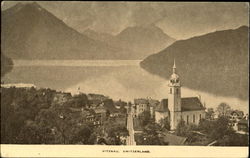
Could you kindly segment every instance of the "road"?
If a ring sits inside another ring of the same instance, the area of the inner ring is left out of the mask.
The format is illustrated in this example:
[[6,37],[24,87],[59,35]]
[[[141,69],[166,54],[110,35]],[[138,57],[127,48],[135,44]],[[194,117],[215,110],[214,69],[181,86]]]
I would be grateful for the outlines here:
[[127,123],[127,128],[129,132],[129,135],[126,140],[126,145],[136,145],[136,143],[134,137],[133,121],[133,118],[131,108],[128,108],[128,112]]

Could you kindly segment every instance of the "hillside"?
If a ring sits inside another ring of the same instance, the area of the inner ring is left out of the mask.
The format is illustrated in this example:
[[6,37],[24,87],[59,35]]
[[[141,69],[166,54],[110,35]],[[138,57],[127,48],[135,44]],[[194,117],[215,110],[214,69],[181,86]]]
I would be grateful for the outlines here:
[[118,34],[116,36],[105,33],[99,33],[92,30],[88,29],[83,32],[83,34],[95,40],[103,42],[110,46],[112,46],[124,51],[128,57],[131,57],[135,59],[142,59],[146,57],[151,54],[155,53],[165,48],[174,42],[174,39],[165,34],[160,28],[154,25],[150,25],[148,26],[138,26],[130,27],[126,28],[123,30]]
[[99,41],[104,43],[111,47],[115,48],[119,50],[120,50],[119,54],[122,54],[125,59],[138,59],[138,56],[136,51],[132,51],[130,48],[125,45],[124,45],[122,41],[116,38],[116,36],[106,33],[100,33],[90,29],[88,29],[83,32],[83,35],[85,35],[90,38],[96,41]]
[[129,27],[120,32],[117,36],[116,34],[116,40],[120,41],[120,45],[124,45],[122,47],[129,48],[137,54],[138,58],[143,59],[149,55],[160,51],[165,48],[171,44],[176,40],[166,34],[158,27],[154,25],[149,25],[147,26],[137,26]]
[[125,58],[124,54],[120,53],[121,51],[118,49],[110,46],[105,43],[98,41],[96,41],[80,33],[66,25],[63,21],[59,19],[36,3],[36,2],[24,4],[20,3],[6,10],[2,11],[2,23],[1,27],[2,31],[1,37],[2,41],[2,51],[4,51],[6,55],[14,59],[120,59]]
[[1,55],[1,78],[7,73],[11,71],[13,67],[13,62],[11,58],[6,57],[6,54],[5,56],[2,52]]
[[208,92],[217,95],[238,97],[246,100],[248,97],[248,59],[249,27],[243,26],[234,30],[227,30],[219,31],[196,37],[190,38],[191,39],[177,41],[170,46],[158,53],[148,57],[140,63],[141,67],[152,73],[168,79],[172,72],[173,61],[175,57],[177,68],[177,73],[180,75],[183,86],[193,89]]

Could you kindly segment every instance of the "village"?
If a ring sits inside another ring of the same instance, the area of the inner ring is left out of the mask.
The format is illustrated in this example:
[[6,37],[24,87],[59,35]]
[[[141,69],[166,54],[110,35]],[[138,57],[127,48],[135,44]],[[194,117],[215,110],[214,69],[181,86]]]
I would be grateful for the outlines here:
[[[200,145],[204,146],[219,145],[241,145],[247,141],[248,135],[248,114],[236,109],[231,109],[227,103],[221,103],[216,109],[210,108],[206,108],[199,97],[181,98],[181,81],[179,75],[177,75],[175,62],[174,61],[173,72],[168,83],[169,93],[161,101],[150,98],[138,98],[131,102],[126,102],[121,100],[115,101],[108,97],[100,94],[84,94],[79,90],[78,94],[73,95],[70,93],[38,88],[31,84],[1,84],[1,94],[7,95],[9,94],[13,95],[11,100],[7,100],[3,97],[1,108],[3,111],[11,113],[19,117],[25,117],[20,125],[18,133],[8,136],[14,138],[5,139],[3,143],[12,143],[12,141],[23,143],[46,143],[81,144],[125,145]],[[5,117],[6,122],[2,134],[10,135],[4,131],[8,130],[11,118]],[[43,138],[45,129],[48,138]],[[36,139],[28,138],[33,134]],[[9,103],[12,108],[8,110]],[[235,142],[231,142],[231,136]]]

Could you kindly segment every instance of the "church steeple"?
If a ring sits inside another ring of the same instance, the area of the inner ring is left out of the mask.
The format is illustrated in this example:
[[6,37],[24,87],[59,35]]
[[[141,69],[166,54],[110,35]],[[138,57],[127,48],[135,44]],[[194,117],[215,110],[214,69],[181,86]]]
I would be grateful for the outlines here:
[[180,119],[181,105],[181,87],[179,75],[176,72],[176,64],[174,59],[173,69],[173,73],[170,78],[168,88],[169,86],[168,101],[168,105],[170,113],[170,122],[171,130],[176,129],[178,122],[181,118]]
[[174,59],[173,72],[174,73],[176,73],[176,70],[175,59]]
[[180,83],[179,77],[176,73],[176,67],[175,60],[174,58],[173,71],[173,72],[170,78],[170,83],[172,84],[179,85]]

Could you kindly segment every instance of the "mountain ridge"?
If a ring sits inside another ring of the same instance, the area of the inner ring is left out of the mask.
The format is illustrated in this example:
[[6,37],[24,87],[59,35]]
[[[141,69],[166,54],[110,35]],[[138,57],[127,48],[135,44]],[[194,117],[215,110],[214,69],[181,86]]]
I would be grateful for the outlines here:
[[117,59],[125,57],[125,54],[119,54],[120,50],[116,48],[110,46],[100,41],[96,41],[78,32],[72,28],[68,26],[61,20],[48,11],[42,8],[39,4],[36,3],[20,4],[19,3],[13,7],[6,10],[2,11],[2,33],[1,37],[3,42],[2,43],[2,49],[5,54],[10,57],[14,59]]
[[215,94],[215,95],[232,96],[243,99],[247,99],[248,97],[247,92],[248,82],[248,59],[249,27],[243,26],[236,29],[225,30],[217,31],[200,36],[193,37],[189,39],[181,40],[177,41],[168,47],[157,53],[149,56],[143,60],[140,64],[141,67],[149,72],[160,76],[164,78],[168,79],[172,72],[173,61],[175,58],[178,73],[181,77],[184,86],[192,89],[199,90]]

